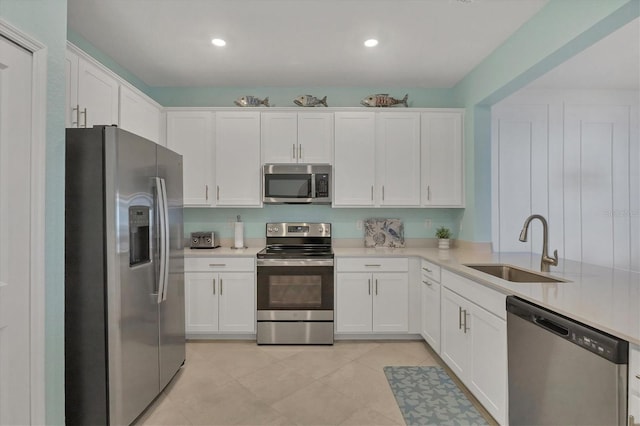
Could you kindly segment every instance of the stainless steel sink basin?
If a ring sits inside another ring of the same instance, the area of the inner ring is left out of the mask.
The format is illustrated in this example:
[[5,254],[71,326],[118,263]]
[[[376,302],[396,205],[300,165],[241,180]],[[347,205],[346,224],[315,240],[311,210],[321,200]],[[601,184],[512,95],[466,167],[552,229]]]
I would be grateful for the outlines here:
[[565,282],[567,281],[547,275],[531,271],[510,265],[504,264],[466,264],[466,266],[484,273],[512,282],[526,283],[537,282],[554,283],[561,282]]

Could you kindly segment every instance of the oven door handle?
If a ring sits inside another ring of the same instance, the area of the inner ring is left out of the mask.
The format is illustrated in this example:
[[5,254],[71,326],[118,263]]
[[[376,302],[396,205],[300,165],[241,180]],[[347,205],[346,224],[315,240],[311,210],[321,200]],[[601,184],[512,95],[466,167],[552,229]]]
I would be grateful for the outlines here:
[[334,266],[334,259],[257,259],[257,266],[300,266],[304,267],[323,266]]

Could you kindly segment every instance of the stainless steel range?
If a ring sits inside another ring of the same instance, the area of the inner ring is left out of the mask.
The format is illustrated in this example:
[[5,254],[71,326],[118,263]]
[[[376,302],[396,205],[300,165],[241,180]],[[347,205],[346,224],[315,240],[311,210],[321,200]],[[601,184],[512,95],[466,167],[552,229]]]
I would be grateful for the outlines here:
[[333,344],[334,320],[334,258],[331,242],[331,223],[317,223],[292,222],[288,223],[266,223],[266,248],[257,254],[257,344]]

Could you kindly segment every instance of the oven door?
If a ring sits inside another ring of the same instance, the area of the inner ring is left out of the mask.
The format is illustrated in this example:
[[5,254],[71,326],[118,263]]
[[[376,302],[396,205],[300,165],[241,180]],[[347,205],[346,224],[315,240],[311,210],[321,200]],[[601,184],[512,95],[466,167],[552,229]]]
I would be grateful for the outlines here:
[[334,301],[334,274],[333,259],[296,260],[272,259],[258,259],[257,278],[257,311],[330,311],[332,316]]

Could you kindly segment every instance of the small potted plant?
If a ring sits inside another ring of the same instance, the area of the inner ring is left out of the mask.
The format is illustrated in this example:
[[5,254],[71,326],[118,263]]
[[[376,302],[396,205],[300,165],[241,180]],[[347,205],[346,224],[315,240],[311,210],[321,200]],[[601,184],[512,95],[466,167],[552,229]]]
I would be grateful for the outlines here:
[[438,248],[441,249],[449,249],[450,245],[451,231],[446,227],[443,226],[436,229],[436,234],[435,234],[438,239]]

